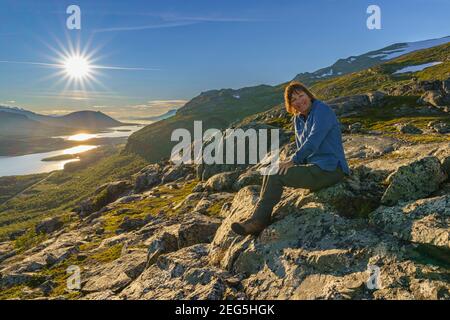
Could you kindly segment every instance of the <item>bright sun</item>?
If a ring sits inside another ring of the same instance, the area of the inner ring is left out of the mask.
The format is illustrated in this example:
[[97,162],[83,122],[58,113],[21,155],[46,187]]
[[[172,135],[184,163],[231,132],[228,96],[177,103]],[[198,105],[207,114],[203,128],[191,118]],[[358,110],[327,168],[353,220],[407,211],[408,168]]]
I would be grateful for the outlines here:
[[73,78],[78,79],[82,79],[89,75],[91,68],[91,66],[89,62],[85,57],[77,55],[78,56],[72,56],[67,58],[64,62],[64,68],[67,75]]

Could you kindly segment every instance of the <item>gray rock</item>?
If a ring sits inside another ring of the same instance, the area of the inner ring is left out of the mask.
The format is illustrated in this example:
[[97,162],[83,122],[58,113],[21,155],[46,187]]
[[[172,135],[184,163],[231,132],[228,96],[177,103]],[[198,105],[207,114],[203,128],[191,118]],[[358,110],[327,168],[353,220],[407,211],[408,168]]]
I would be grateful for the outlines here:
[[221,270],[208,265],[208,244],[200,244],[187,247],[160,257],[157,262],[148,268],[129,286],[121,292],[120,299],[163,299],[212,300],[229,299],[241,297],[233,288],[229,287],[227,278],[233,278],[228,274]]
[[166,166],[163,170],[161,181],[162,184],[166,184],[166,183],[175,181],[179,179],[185,178],[188,174],[194,173],[194,167],[190,165],[181,164],[179,165],[172,165]]
[[420,244],[426,244],[450,249],[450,241],[449,237],[450,223],[450,195],[442,196],[412,201],[391,207],[382,206],[370,214],[370,222],[375,226],[382,229],[400,239],[409,241]]
[[63,222],[57,217],[53,217],[55,218],[50,218],[43,221],[37,224],[35,228],[35,232],[38,233],[42,233],[49,234],[53,232],[62,228],[63,226]]
[[410,134],[419,134],[423,133],[423,131],[412,124],[405,124],[401,123],[396,126],[397,130],[403,133]]
[[442,134],[450,133],[450,125],[445,122],[441,121],[430,121],[427,126],[430,129],[437,133]]
[[431,156],[433,157],[426,157],[404,166],[402,166],[395,172],[394,172],[387,177],[386,182],[389,185],[382,197],[381,202],[386,205],[393,205],[400,201],[415,200],[426,197],[438,190],[440,185],[447,178],[441,167],[440,161],[437,157]]
[[87,217],[94,212],[98,211],[119,198],[123,196],[131,190],[133,186],[129,181],[117,181],[110,183],[104,184],[95,191],[93,196],[87,199],[82,201],[74,211],[78,213],[81,218]]
[[129,284],[141,274],[145,268],[147,256],[145,250],[130,250],[119,258],[109,263],[100,266],[86,273],[83,273],[85,280],[81,288],[84,293],[100,292],[111,291],[115,293],[119,292]]
[[445,157],[442,161],[442,163],[441,165],[443,170],[446,174],[447,176],[447,180],[450,179],[450,156],[447,156],[449,157]]
[[152,164],[139,171],[135,176],[135,181],[134,188],[136,192],[140,192],[144,190],[152,187],[159,184],[161,181],[162,168],[160,164]]
[[239,176],[237,180],[233,183],[232,189],[235,191],[238,191],[244,187],[250,185],[261,185],[262,183],[263,177],[259,171],[255,170],[248,170]]
[[215,192],[228,191],[232,190],[233,184],[235,183],[241,172],[237,171],[233,171],[231,172],[227,172],[219,173],[209,178],[206,182],[204,186],[205,189],[209,191]]

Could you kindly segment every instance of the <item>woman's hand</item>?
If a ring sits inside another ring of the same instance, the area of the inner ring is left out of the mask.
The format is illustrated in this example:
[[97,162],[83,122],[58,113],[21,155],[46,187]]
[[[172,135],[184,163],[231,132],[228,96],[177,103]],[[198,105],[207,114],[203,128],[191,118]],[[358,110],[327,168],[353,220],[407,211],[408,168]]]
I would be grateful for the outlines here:
[[292,160],[289,160],[285,161],[281,161],[279,165],[279,169],[278,174],[282,174],[283,175],[287,173],[288,169],[294,166],[294,164]]

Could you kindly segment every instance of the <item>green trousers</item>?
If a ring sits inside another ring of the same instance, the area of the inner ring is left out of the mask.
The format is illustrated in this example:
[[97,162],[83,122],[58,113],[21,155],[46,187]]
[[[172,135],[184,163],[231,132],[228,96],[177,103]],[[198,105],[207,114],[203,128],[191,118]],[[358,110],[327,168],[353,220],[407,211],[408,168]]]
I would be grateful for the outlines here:
[[260,193],[260,197],[252,217],[266,224],[269,224],[273,208],[280,200],[283,192],[283,187],[290,187],[308,189],[312,191],[316,191],[335,184],[343,180],[345,174],[339,165],[335,171],[329,171],[323,170],[315,164],[305,164],[290,167],[285,175],[276,174],[274,175],[265,175],[263,179],[262,188]]

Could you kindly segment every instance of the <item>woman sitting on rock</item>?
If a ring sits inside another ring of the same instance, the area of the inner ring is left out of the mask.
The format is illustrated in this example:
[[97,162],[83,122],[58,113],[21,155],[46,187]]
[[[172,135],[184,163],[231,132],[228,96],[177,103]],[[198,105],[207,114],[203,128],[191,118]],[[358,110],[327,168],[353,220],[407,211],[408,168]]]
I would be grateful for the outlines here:
[[280,201],[284,186],[289,187],[308,189],[314,191],[333,185],[341,181],[345,176],[350,174],[342,143],[340,124],[333,110],[326,104],[319,100],[300,82],[292,82],[285,90],[285,105],[287,112],[293,114],[296,138],[297,152],[288,160],[280,161],[278,174],[264,176],[259,200],[251,217],[242,223],[234,223],[230,226],[234,232],[240,235],[258,234],[270,224],[273,207]]

